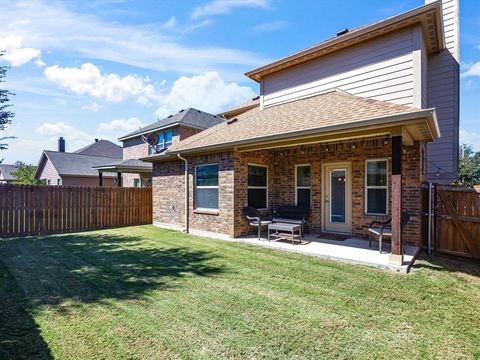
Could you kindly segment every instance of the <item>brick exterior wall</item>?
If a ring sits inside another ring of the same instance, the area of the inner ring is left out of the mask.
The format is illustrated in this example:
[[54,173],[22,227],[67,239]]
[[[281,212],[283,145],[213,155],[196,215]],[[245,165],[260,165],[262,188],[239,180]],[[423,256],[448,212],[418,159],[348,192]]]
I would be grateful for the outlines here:
[[[139,136],[134,138],[125,140],[123,143],[123,160],[136,159],[148,156],[149,146],[142,140],[141,136]],[[173,132],[172,143],[175,143],[186,138],[195,134],[201,131],[201,130],[188,127],[184,126],[177,126],[173,128]],[[122,175],[123,187],[134,187],[134,183],[135,179],[140,179],[140,174],[124,173]]]
[[[234,173],[234,157],[232,152],[227,152],[189,158],[189,204],[190,228],[195,230],[211,232],[232,236],[234,229],[233,215],[234,211],[233,197]],[[170,224],[176,227],[183,227],[185,210],[184,191],[185,182],[183,161],[172,161],[160,163],[154,163],[153,178],[153,215],[154,223]],[[219,166],[219,208],[217,212],[197,211],[195,201],[195,166],[202,164],[212,164],[216,162]]]
[[[365,161],[369,159],[388,159],[388,191],[390,197],[391,175],[391,141],[382,138],[345,143],[331,144],[249,152],[235,152],[188,158],[190,165],[189,169],[190,183],[190,229],[209,231],[237,237],[242,235],[250,229],[243,215],[243,209],[247,204],[247,180],[248,164],[268,165],[268,205],[270,212],[280,205],[295,204],[295,164],[311,164],[311,179],[312,209],[310,223],[310,232],[317,233],[322,230],[322,186],[323,180],[322,165],[337,162],[350,162],[352,169],[352,234],[361,237],[367,237],[369,224],[374,220],[386,220],[390,215],[374,216],[365,214]],[[154,222],[183,226],[184,220],[183,199],[184,193],[183,164],[177,161],[172,163],[155,163],[153,184],[154,188]],[[420,186],[425,179],[424,144],[416,144],[403,148],[403,171],[402,193],[403,211],[409,212],[412,216],[410,222],[403,230],[403,240],[408,243],[421,244],[422,225],[421,220]],[[201,163],[212,163],[217,161],[220,167],[219,210],[217,215],[194,213],[194,166]]]

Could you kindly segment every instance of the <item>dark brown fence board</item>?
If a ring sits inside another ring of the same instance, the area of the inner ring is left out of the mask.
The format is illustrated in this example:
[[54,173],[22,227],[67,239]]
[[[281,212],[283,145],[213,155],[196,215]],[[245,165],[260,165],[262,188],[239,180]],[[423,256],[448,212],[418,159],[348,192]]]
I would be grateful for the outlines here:
[[71,187],[65,186],[60,187],[20,185],[0,185],[0,237],[9,237],[73,232],[135,225],[152,224],[152,189],[148,188]]

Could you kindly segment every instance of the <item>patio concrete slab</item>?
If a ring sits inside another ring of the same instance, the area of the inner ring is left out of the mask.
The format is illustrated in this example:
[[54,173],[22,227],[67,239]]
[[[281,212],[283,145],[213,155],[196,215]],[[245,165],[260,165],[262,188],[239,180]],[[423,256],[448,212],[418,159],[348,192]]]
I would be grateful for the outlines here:
[[378,242],[372,242],[372,248],[369,248],[368,241],[362,239],[350,238],[342,241],[321,239],[314,235],[305,235],[303,239],[303,243],[294,245],[289,241],[269,241],[265,238],[259,239],[253,235],[246,237],[231,239],[231,241],[236,241],[248,243],[254,245],[278,249],[310,255],[324,258],[377,267],[397,272],[407,273],[413,264],[419,252],[420,248],[416,246],[404,245],[404,263],[401,265],[393,265],[389,263],[390,249],[390,243],[383,243],[383,253],[378,252]]

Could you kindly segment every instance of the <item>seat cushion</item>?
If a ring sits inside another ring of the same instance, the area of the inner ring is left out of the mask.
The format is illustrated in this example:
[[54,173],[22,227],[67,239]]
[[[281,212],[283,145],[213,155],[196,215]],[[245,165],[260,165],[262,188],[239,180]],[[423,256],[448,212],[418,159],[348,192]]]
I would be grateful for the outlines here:
[[[382,228],[380,227],[373,227],[368,229],[369,232],[374,234],[378,236],[382,233]],[[383,236],[391,236],[391,229],[390,227],[387,227],[383,228]]]
[[[272,223],[272,221],[266,220],[261,220],[260,222],[260,226],[265,226]],[[254,221],[250,222],[250,225],[253,226],[258,226],[258,221]]]
[[276,222],[286,223],[291,224],[301,224],[303,223],[301,219],[295,219],[285,218],[277,217],[273,217],[273,221]]

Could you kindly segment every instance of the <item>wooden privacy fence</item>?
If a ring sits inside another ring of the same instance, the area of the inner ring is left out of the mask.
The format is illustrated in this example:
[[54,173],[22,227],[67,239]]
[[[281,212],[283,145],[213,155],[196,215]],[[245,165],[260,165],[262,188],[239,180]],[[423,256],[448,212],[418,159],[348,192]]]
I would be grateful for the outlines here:
[[[451,186],[434,185],[433,189],[432,198],[432,207],[434,210],[434,214],[432,222],[432,234],[434,250],[438,252],[467,257],[480,259],[480,194],[473,189]],[[428,203],[428,189],[424,189],[425,192],[423,197],[425,206],[423,210],[427,211]],[[428,226],[428,218],[424,225]]]
[[90,230],[146,224],[152,224],[152,188],[93,187],[45,186],[15,185],[0,185],[0,237],[11,237],[33,235],[75,232]]

